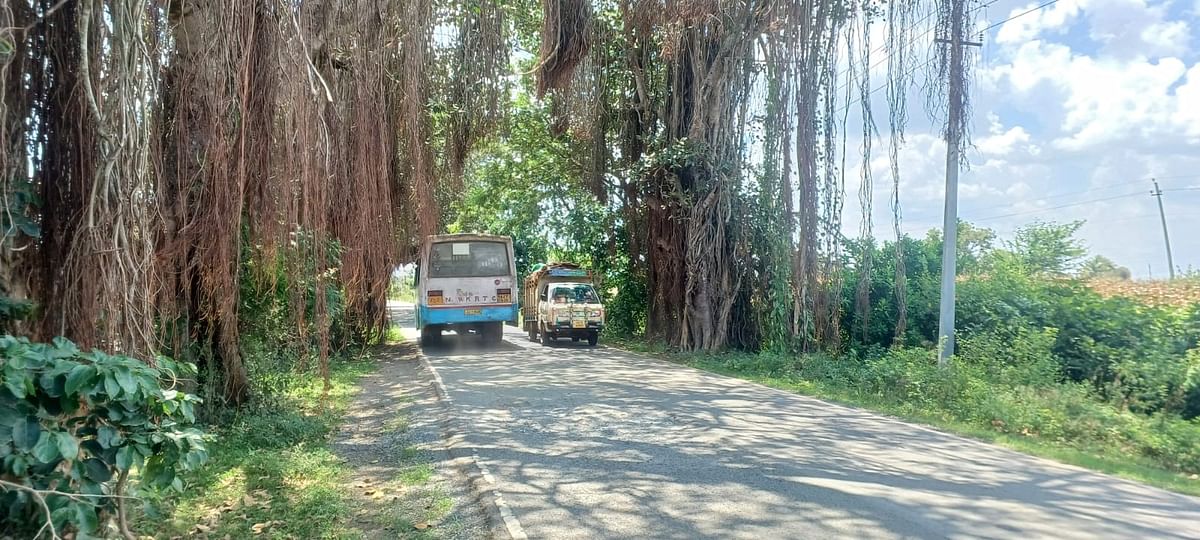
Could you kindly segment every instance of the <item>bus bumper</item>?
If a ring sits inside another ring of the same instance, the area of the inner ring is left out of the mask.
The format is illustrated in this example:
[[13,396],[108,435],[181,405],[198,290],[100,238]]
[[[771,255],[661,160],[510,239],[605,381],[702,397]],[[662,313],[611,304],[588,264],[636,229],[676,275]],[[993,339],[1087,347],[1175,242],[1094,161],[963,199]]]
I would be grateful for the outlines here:
[[431,308],[427,306],[419,306],[417,312],[417,328],[432,325],[467,325],[475,323],[514,321],[518,319],[518,308],[515,304],[510,306],[462,307],[443,307]]

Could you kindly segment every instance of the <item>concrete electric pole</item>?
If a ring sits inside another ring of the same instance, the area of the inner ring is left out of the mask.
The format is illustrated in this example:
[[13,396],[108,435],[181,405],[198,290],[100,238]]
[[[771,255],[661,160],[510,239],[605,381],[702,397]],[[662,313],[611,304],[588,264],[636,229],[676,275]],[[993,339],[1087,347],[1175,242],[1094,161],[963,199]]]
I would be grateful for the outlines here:
[[960,161],[960,151],[964,110],[966,99],[964,55],[964,46],[981,46],[979,42],[965,41],[965,0],[948,0],[951,4],[950,38],[935,38],[935,42],[949,45],[947,128],[945,134],[947,151],[946,160],[946,179],[939,329],[939,366],[944,367],[954,350],[957,228],[957,192]]
[[1156,197],[1162,226],[1168,264],[1169,276],[1169,280],[1175,279],[1175,267],[1172,254],[1164,208],[1162,201],[1162,191],[1159,186],[1156,179],[1152,179],[1155,189],[1151,192],[1152,196]]

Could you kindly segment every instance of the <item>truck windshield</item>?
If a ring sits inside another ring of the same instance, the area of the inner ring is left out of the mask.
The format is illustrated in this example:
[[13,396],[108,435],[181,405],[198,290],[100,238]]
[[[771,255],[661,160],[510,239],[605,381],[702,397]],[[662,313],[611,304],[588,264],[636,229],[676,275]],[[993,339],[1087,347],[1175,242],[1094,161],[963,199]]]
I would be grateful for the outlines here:
[[599,303],[596,293],[591,285],[583,284],[570,284],[572,285],[559,286],[555,287],[552,297],[556,303],[586,303],[590,304]]
[[498,242],[482,241],[436,243],[431,246],[428,274],[430,278],[461,278],[505,276],[510,274],[510,266],[508,253],[505,244]]

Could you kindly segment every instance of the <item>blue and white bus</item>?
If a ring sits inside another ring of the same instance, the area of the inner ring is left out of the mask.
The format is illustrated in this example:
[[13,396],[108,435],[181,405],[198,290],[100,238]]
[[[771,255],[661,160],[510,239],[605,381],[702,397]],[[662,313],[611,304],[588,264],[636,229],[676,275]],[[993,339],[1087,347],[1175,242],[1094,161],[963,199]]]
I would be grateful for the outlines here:
[[479,334],[487,344],[496,344],[502,340],[504,322],[518,320],[518,285],[511,237],[477,234],[430,235],[422,245],[417,272],[417,328],[421,331],[422,343],[437,342],[443,331],[452,330],[461,335],[471,333]]

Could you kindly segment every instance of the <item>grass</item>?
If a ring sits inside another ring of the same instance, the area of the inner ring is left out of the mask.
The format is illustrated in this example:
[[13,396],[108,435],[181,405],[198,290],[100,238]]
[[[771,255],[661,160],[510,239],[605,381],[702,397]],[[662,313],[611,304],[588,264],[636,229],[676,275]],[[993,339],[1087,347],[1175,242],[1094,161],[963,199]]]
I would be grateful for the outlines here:
[[[810,396],[845,405],[868,409],[906,420],[931,426],[944,431],[1003,446],[1025,453],[1093,470],[1181,493],[1200,496],[1200,480],[1192,471],[1182,472],[1163,465],[1172,456],[1159,456],[1158,460],[1143,455],[1128,445],[1122,447],[1115,443],[1104,443],[1082,437],[1044,436],[1010,425],[1004,433],[987,420],[985,411],[962,409],[972,407],[973,400],[963,399],[945,404],[932,399],[901,399],[895,394],[873,391],[868,384],[855,384],[853,377],[867,375],[863,373],[848,376],[849,370],[823,376],[794,369],[781,369],[765,355],[751,355],[743,353],[685,354],[670,352],[660,346],[648,345],[645,341],[610,339],[609,344],[629,350],[649,354],[674,362],[711,372],[751,381],[790,392]],[[1139,426],[1153,425],[1152,420],[1143,418]],[[1074,420],[1063,413],[1055,412],[1066,422]],[[1117,430],[1127,426],[1107,425],[1104,429]],[[1038,409],[1039,405],[1031,404],[1029,409]],[[999,387],[988,390],[1000,393]],[[794,360],[783,365],[796,365]]]
[[[331,437],[359,389],[357,380],[374,369],[373,361],[361,359],[335,363],[331,368],[331,388],[326,402],[321,402],[322,383],[318,377],[306,377],[292,384],[276,405],[240,412],[220,425],[208,428],[216,436],[209,446],[210,461],[186,478],[184,493],[151,503],[161,511],[150,509],[135,519],[136,534],[160,538],[269,539],[343,539],[376,538],[385,528],[410,534],[388,533],[386,537],[436,538],[437,530],[421,530],[424,524],[443,518],[452,503],[438,488],[429,485],[434,472],[426,456],[412,448],[400,448],[401,471],[394,479],[379,486],[355,486],[352,469],[331,450]],[[387,430],[400,433],[408,429],[408,418],[396,418],[388,423]]]

